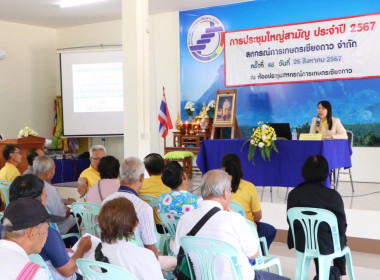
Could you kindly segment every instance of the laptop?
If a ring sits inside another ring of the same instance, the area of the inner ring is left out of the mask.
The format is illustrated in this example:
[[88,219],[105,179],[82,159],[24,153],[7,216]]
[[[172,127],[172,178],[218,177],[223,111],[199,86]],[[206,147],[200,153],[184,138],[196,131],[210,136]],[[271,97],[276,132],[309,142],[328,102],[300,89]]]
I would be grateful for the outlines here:
[[269,124],[275,131],[278,139],[278,137],[280,137],[284,138],[288,140],[290,140],[292,139],[291,135],[291,131],[289,123],[271,123]]

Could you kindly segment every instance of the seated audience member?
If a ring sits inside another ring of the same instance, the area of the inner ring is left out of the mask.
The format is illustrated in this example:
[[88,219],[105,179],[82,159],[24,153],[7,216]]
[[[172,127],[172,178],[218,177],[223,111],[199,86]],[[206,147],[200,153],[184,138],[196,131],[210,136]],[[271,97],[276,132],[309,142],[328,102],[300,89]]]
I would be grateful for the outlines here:
[[53,215],[58,216],[64,217],[64,220],[58,223],[57,223],[60,233],[63,234],[69,233],[78,232],[78,228],[76,222],[74,218],[70,213],[70,208],[65,205],[70,205],[76,200],[72,198],[67,199],[64,201],[59,194],[57,189],[49,183],[54,176],[55,172],[55,163],[50,157],[46,156],[39,156],[34,159],[33,166],[34,174],[38,177],[44,181],[44,187],[46,191],[47,196],[46,201],[46,205],[49,210]]
[[3,156],[6,162],[4,166],[0,171],[0,180],[3,180],[11,182],[18,176],[21,175],[17,167],[22,161],[22,154],[18,146],[14,145],[6,145],[3,149]]
[[276,235],[277,230],[271,225],[260,221],[262,217],[262,213],[260,201],[255,186],[251,183],[243,179],[243,173],[240,158],[235,154],[226,154],[222,160],[222,167],[231,177],[231,200],[241,204],[244,209],[247,219],[251,221],[256,225],[259,237],[265,237],[269,248],[274,239]]
[[4,213],[2,236],[3,240],[0,240],[0,263],[1,279],[28,279],[32,280],[43,279],[49,280],[47,272],[39,266],[29,261],[28,254],[39,254],[45,243],[48,235],[48,231],[50,216],[40,201],[32,198],[21,198],[9,204]]
[[[158,198],[162,194],[166,192],[170,192],[170,188],[169,188],[162,182],[161,178],[161,174],[164,167],[164,161],[161,155],[155,153],[151,153],[144,158],[144,162],[145,168],[150,178],[145,178],[142,186],[138,193],[141,195],[148,195],[153,196]],[[154,220],[156,224],[157,230],[160,233],[164,233],[162,228],[162,224],[157,214],[157,210],[155,207],[154,212]]]
[[162,194],[159,199],[158,212],[167,212],[179,214],[183,214],[189,211],[198,207],[198,201],[201,197],[194,195],[187,191],[187,179],[186,175],[183,171],[182,166],[176,161],[172,161],[167,164],[163,170],[162,175],[162,180],[164,184],[171,188],[172,192]]
[[332,117],[332,107],[329,101],[319,101],[317,108],[317,117],[313,118],[310,129],[310,133],[319,133],[323,134],[323,139],[348,139],[348,137],[345,129],[341,123],[340,119]]
[[101,180],[94,184],[87,194],[87,201],[92,203],[101,204],[105,198],[114,193],[119,189],[120,185],[119,180],[118,182],[120,163],[116,158],[112,156],[104,156],[100,161],[98,167],[98,172],[99,170]]
[[112,194],[105,199],[102,204],[104,205],[106,202],[119,197],[124,197],[132,202],[137,214],[139,222],[136,231],[140,236],[145,247],[151,250],[158,256],[158,251],[155,244],[157,242],[154,227],[153,210],[151,206],[138,197],[138,192],[141,187],[144,180],[144,170],[145,170],[143,162],[139,159],[134,157],[129,157],[122,162],[120,170],[120,183],[121,185],[116,193]]
[[[98,217],[101,234],[102,245],[101,250],[104,256],[107,257],[110,263],[124,268],[133,274],[136,278],[141,280],[150,279],[163,279],[163,277],[159,263],[156,257],[152,251],[142,247],[140,247],[134,243],[134,240],[129,240],[129,238],[133,236],[134,231],[138,224],[138,219],[135,210],[131,201],[123,197],[119,197],[109,201],[102,206],[101,211]],[[92,260],[96,258],[91,255]]]
[[80,198],[82,198],[93,185],[100,180],[100,174],[98,170],[98,166],[101,158],[105,156],[106,154],[106,150],[104,146],[100,145],[96,145],[91,147],[89,152],[90,154],[90,166],[81,173],[78,180],[78,193],[80,194]]
[[[295,207],[309,207],[325,209],[334,213],[337,217],[339,234],[342,249],[347,243],[346,234],[347,225],[343,201],[339,193],[333,189],[328,188],[322,184],[327,178],[329,174],[329,166],[327,160],[321,155],[315,155],[307,158],[302,169],[302,175],[305,181],[289,192],[287,204],[287,209]],[[331,236],[330,228],[326,225],[322,223],[319,228],[318,239],[319,247],[322,254],[328,254],[334,252]],[[297,250],[303,252],[305,241],[303,230],[300,225],[295,224],[295,232],[297,243]],[[346,275],[345,256],[333,260],[334,266],[338,268],[341,275]],[[289,227],[287,244],[289,249],[294,248],[293,240],[291,231]],[[317,273],[318,273],[318,259],[314,259]]]
[[[222,240],[234,246],[238,252],[237,261],[241,269],[242,276],[241,279],[259,279],[263,280],[268,279],[274,280],[279,279],[289,279],[284,277],[264,271],[254,270],[250,264],[248,258],[253,259],[257,257],[259,248],[259,241],[252,232],[243,216],[237,213],[228,211],[229,207],[231,192],[231,180],[229,175],[225,172],[221,170],[210,170],[203,177],[200,184],[203,201],[199,201],[199,207],[196,209],[184,214],[179,221],[177,228],[174,249],[175,254],[178,254],[180,246],[179,242],[180,238],[187,235],[206,213],[215,207],[220,208],[201,228],[195,236]],[[222,258],[217,261],[215,270],[217,274],[217,279],[235,279],[234,274],[229,260]],[[200,270],[196,262],[193,262],[196,279],[201,279]]]
[[[45,260],[54,279],[57,280],[69,280],[82,279],[81,275],[75,273],[77,269],[76,260],[83,257],[84,253],[90,250],[91,246],[91,242],[90,238],[81,238],[78,245],[78,249],[70,258],[67,252],[67,250],[59,232],[49,226],[48,230],[48,234],[46,242],[40,253],[41,257]],[[10,200],[11,202],[24,197],[34,198],[40,201],[46,208],[46,191],[44,187],[44,182],[36,176],[32,174],[27,174],[16,178],[12,183],[10,187]]]
[[27,153],[28,168],[24,172],[22,175],[31,174],[33,174],[33,162],[35,158],[39,156],[43,156],[45,155],[43,151],[41,149],[37,148],[31,148]]

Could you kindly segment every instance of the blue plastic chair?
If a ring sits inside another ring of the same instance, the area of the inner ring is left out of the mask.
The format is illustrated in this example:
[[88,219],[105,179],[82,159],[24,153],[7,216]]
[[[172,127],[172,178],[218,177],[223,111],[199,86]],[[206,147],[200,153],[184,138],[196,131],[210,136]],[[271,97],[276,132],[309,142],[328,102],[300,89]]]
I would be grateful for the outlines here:
[[9,202],[9,187],[11,183],[12,182],[1,180],[0,181],[0,186],[1,196],[4,197],[5,205],[5,209],[8,206]]
[[31,254],[29,255],[28,256],[30,261],[36,264],[37,264],[43,268],[47,273],[49,277],[49,280],[54,280],[53,276],[52,276],[48,266],[42,257],[38,254]]
[[[222,256],[229,258],[232,267],[235,273],[235,279],[243,279],[241,271],[240,266],[237,261],[238,252],[235,247],[223,241],[215,239],[205,238],[193,236],[185,236],[180,239],[180,244],[184,250],[187,260],[190,265],[189,253],[193,259],[195,258],[200,270],[201,275],[202,279],[213,280],[217,280],[215,268],[215,263],[218,258]],[[193,271],[190,267],[191,279],[195,279],[195,275],[193,275]]]
[[[304,207],[296,207],[288,210],[287,214],[293,238],[294,246],[296,249],[296,242],[294,228],[294,222],[297,221],[301,223],[305,237],[305,247],[304,252],[300,252],[295,249],[297,257],[296,264],[296,273],[295,280],[304,280],[308,279],[309,268],[311,259],[318,258],[319,266],[319,279],[329,279],[330,266],[333,259],[340,257],[345,256],[349,276],[351,280],[355,279],[350,248],[346,246],[341,250],[337,219],[335,215],[330,211],[324,209]],[[319,226],[322,222],[327,223],[331,230],[334,249],[334,253],[327,255],[322,255],[319,250],[318,239],[318,230]]]
[[[230,201],[229,208],[230,208],[234,211],[240,214],[245,218],[246,218],[246,215],[244,209],[241,204],[238,203],[234,201]],[[264,256],[268,256],[269,255],[269,251],[266,239],[265,237],[258,237],[261,245],[263,249],[262,252],[262,253]],[[256,231],[257,233],[257,230]]]
[[[255,265],[253,265],[254,270],[259,270],[268,269],[269,272],[271,272],[271,267],[274,266],[276,267],[278,275],[282,275],[282,270],[281,266],[280,259],[277,257],[266,255],[264,256],[260,245],[259,248],[259,253],[258,257],[256,257],[255,261]],[[256,227],[250,220],[246,219],[246,221],[248,224],[251,230],[257,239],[259,239]]]
[[[85,202],[75,202],[71,204],[71,208],[74,215],[74,217],[80,216],[86,232],[92,235],[96,236],[97,231],[95,227],[96,223],[96,219],[100,212],[101,206],[101,205],[93,203]],[[77,225],[80,233],[80,224],[79,226],[78,221],[77,219]]]
[[[107,263],[101,262],[85,259],[77,259],[76,263],[81,273],[85,279],[92,280],[113,280],[117,279],[128,280],[136,280],[137,278],[132,274],[126,270],[118,266]],[[107,272],[101,272],[102,267]]]
[[[70,238],[73,237],[75,237],[78,241],[81,237],[82,236],[78,233],[68,233],[66,234],[61,234],[61,238],[64,239]],[[60,231],[58,225],[55,223],[51,222],[49,223],[50,227],[51,227],[60,233]],[[45,207],[48,213],[51,214],[52,214],[50,210],[49,211],[48,207]]]
[[158,214],[163,225],[164,229],[168,234],[169,236],[169,240],[167,240],[166,245],[166,249],[168,253],[168,255],[172,255],[174,254],[171,249],[170,246],[170,239],[174,241],[175,240],[176,232],[177,225],[182,214],[175,214],[168,212],[158,212]]

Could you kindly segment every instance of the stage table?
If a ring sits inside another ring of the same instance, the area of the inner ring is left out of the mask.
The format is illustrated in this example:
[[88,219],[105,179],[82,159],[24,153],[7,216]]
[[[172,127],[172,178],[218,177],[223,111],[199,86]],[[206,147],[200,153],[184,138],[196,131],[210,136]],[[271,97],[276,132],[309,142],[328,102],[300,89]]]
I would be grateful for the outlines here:
[[52,184],[56,184],[69,182],[73,182],[78,180],[78,178],[82,171],[90,166],[90,162],[88,158],[80,158],[76,159],[72,158],[74,159],[58,159],[54,160],[55,164],[55,174],[51,181]]
[[[257,186],[277,186],[294,187],[303,181],[301,171],[304,163],[307,157],[318,154],[323,155],[328,161],[330,170],[340,168],[348,168],[352,167],[351,160],[352,149],[348,140],[301,141],[297,140],[277,140],[276,143],[279,153],[272,151],[270,161],[264,161],[261,156],[261,152],[256,150],[254,161],[254,165],[248,159],[248,151],[249,145],[248,143],[242,147],[246,139],[221,139],[217,140],[203,140],[196,161],[199,168],[203,174],[212,169],[219,169],[221,166],[221,161],[224,155],[228,153],[233,153],[238,155],[241,161],[244,175],[244,179],[253,183]],[[330,186],[329,179],[325,185]]]

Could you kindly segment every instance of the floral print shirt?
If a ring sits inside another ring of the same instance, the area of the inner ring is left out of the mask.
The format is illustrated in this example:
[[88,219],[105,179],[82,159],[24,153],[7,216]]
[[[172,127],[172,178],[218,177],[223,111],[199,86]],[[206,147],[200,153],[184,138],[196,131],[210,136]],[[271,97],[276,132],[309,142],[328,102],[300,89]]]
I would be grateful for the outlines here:
[[201,198],[186,191],[172,191],[169,193],[164,193],[159,197],[158,212],[168,212],[178,214],[183,214],[190,211],[190,210],[198,208],[198,202]]

